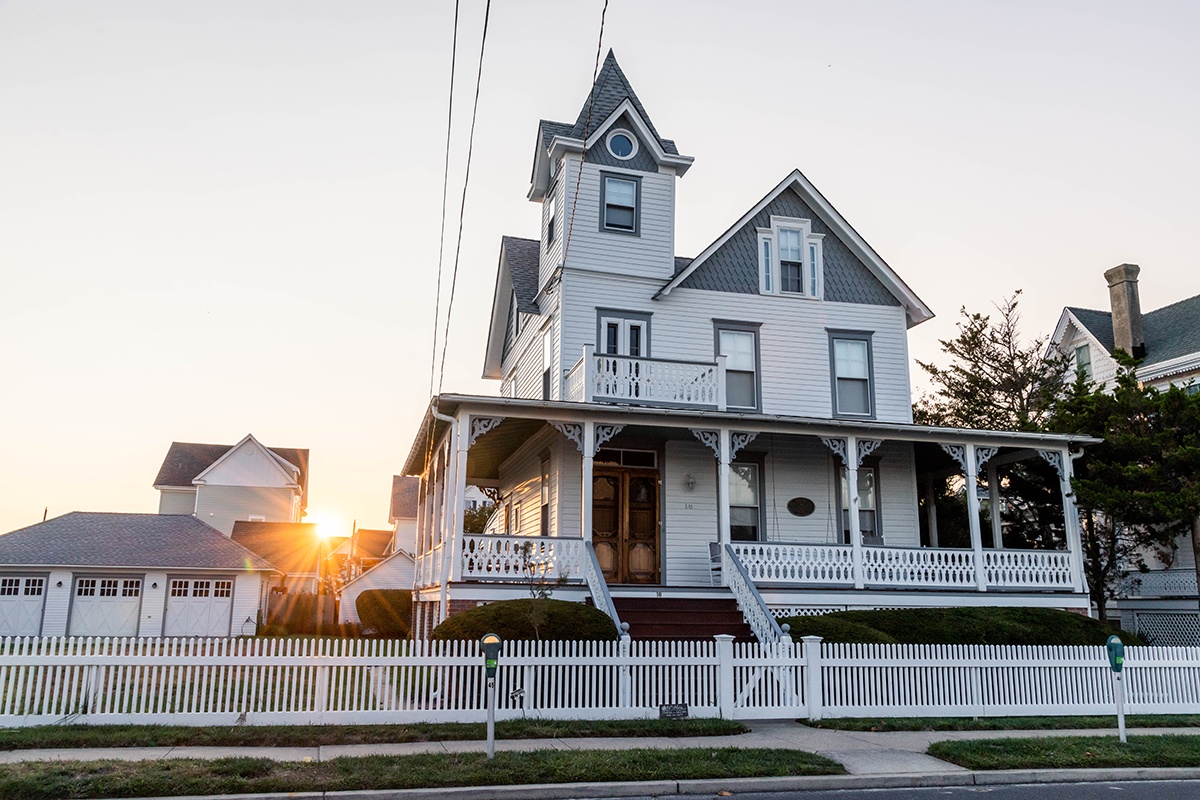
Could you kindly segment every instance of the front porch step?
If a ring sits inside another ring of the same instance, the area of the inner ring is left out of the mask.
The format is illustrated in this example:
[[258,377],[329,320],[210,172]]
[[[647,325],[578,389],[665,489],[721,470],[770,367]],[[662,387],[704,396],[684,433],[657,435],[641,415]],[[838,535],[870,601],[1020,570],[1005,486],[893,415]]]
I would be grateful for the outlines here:
[[682,640],[709,639],[718,634],[732,634],[736,641],[752,642],[756,639],[733,598],[710,599],[632,596],[628,597],[614,597],[613,602],[621,621],[629,624],[629,634],[632,639],[647,640]]

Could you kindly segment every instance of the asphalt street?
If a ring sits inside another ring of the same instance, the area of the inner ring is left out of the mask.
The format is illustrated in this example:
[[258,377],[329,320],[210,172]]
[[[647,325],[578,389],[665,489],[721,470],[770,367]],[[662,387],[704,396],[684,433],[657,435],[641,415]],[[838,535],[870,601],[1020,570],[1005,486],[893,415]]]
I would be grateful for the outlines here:
[[[1200,781],[1145,781],[1141,782],[1103,782],[990,786],[870,789],[853,789],[826,791],[800,791],[733,793],[734,800],[1200,800]],[[618,800],[657,800],[649,795],[635,798],[623,797]],[[692,795],[693,798],[721,798],[717,795]]]

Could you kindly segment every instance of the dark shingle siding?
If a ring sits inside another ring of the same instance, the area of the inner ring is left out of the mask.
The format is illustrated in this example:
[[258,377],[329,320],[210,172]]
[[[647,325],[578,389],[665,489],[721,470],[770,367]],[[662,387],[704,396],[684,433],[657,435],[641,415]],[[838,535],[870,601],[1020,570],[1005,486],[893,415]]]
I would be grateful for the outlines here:
[[516,297],[518,308],[521,312],[531,314],[541,314],[536,301],[539,285],[540,241],[504,235],[502,242]]
[[605,138],[601,138],[586,154],[586,162],[604,166],[653,173],[657,173],[658,169],[657,163],[649,151],[645,141],[637,134],[627,115],[623,114],[613,128],[623,128],[629,131],[637,141],[637,151],[632,158],[625,160],[617,159],[608,150]]
[[824,299],[828,301],[891,306],[900,306],[900,302],[849,249],[794,191],[787,189],[759,212],[681,283],[682,287],[756,295],[759,291],[759,261],[757,228],[769,228],[771,215],[811,220],[813,233],[825,235],[822,245],[824,268]]
[[127,514],[123,513],[72,512],[62,516],[0,536],[0,565],[34,565],[236,569],[271,569],[273,565],[230,540],[219,531],[188,515]]
[[416,477],[402,476],[393,476],[390,510],[390,518],[395,519],[415,519],[418,515],[418,507],[420,484],[420,479]]
[[[1153,365],[1200,352],[1200,294],[1147,313],[1143,314],[1143,330],[1146,348],[1146,354],[1143,365]],[[1067,308],[1111,354],[1114,348],[1111,312],[1071,307]]]

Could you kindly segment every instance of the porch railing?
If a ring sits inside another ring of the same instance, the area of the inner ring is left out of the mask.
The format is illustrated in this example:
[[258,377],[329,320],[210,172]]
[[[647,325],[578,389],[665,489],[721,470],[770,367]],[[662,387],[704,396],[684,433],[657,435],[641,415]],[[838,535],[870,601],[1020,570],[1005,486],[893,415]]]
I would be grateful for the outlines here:
[[[853,554],[851,545],[788,543],[733,542],[730,546],[752,581],[759,583],[839,586],[854,585]],[[976,574],[977,566],[974,551],[965,549],[881,547],[862,547],[864,583],[870,586],[914,588],[954,588],[969,589],[977,586]],[[1070,553],[1065,551],[985,550],[982,567],[988,588],[1049,589],[1070,589],[1074,587]]]
[[593,546],[592,541],[586,541],[584,559],[584,578],[592,597],[593,605],[608,616],[613,622],[619,632],[621,632],[621,623]]
[[621,402],[725,410],[725,357],[719,357],[713,362],[698,362],[600,354],[590,346],[585,346],[583,356],[566,375],[566,400],[580,402]]
[[724,546],[722,570],[728,577],[727,582],[739,609],[760,643],[767,644],[783,641],[792,641],[784,633],[758,592],[745,567],[729,543]]
[[1197,582],[1196,573],[1192,570],[1172,570],[1153,570],[1148,572],[1131,574],[1124,580],[1123,596],[1130,597],[1187,597],[1197,595]]
[[579,538],[500,535],[465,535],[461,552],[461,578],[475,580],[524,581],[551,582],[570,579],[583,579],[586,573],[584,540]]

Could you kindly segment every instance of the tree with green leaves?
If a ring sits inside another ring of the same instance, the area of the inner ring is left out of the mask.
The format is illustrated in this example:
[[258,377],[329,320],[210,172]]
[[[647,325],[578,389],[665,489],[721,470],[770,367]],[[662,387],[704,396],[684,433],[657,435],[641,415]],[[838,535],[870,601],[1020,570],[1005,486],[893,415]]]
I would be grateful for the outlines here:
[[914,420],[919,424],[953,427],[1019,431],[1040,429],[1065,379],[1070,363],[1067,357],[1056,352],[1047,356],[1047,336],[1025,341],[1020,333],[1019,290],[996,307],[998,318],[961,309],[957,337],[939,342],[943,352],[952,359],[947,367],[917,360],[933,386],[933,393],[923,395],[914,406]]

